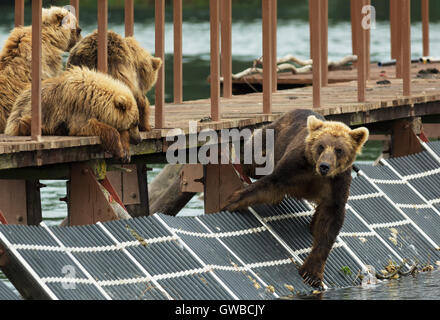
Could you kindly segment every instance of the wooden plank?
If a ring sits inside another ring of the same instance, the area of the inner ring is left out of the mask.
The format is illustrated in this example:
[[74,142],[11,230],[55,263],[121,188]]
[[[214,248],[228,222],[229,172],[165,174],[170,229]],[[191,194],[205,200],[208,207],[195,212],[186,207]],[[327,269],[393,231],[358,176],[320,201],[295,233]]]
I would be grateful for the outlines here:
[[223,98],[232,98],[232,0],[225,0],[220,2],[222,16],[221,17],[221,63],[223,82]]
[[31,135],[33,140],[39,141],[41,137],[41,74],[42,76],[41,61],[42,52],[41,45],[42,19],[42,0],[32,0],[32,83],[31,87],[32,93],[32,110]]
[[111,206],[108,200],[102,191],[99,183],[89,167],[83,164],[72,164],[70,185],[68,199],[68,214],[69,226],[94,224],[100,221],[102,222],[119,219]]
[[79,4],[79,0],[70,0],[70,5],[74,8],[75,12],[75,16],[77,20],[78,22],[79,20],[79,9],[80,11]]
[[271,46],[272,52],[271,51],[272,65],[272,92],[276,92],[278,84],[277,83],[278,79],[277,56],[277,17],[278,13],[277,6],[277,0],[272,0],[270,1],[272,6],[271,11],[272,15],[271,26],[271,42],[272,42]]
[[211,109],[211,119],[214,121],[219,121],[221,116],[220,105],[220,58],[219,37],[220,9],[218,0],[210,0],[210,55],[211,59],[210,64],[210,87]]
[[357,102],[366,102],[366,66],[365,62],[367,57],[366,56],[366,32],[362,26],[361,22],[362,20],[362,14],[361,5],[364,1],[358,1],[357,4],[356,10],[359,17],[358,19],[359,23],[357,23],[356,31],[358,35],[357,36],[358,46],[357,44],[358,56],[358,61],[357,65],[358,73],[358,77],[357,81],[358,85],[357,89],[358,93],[358,97]]
[[26,184],[25,180],[0,180],[0,209],[5,217],[9,224],[16,224],[27,225],[27,220],[26,193]]
[[321,81],[323,87],[328,86],[328,0],[321,0],[321,57]]

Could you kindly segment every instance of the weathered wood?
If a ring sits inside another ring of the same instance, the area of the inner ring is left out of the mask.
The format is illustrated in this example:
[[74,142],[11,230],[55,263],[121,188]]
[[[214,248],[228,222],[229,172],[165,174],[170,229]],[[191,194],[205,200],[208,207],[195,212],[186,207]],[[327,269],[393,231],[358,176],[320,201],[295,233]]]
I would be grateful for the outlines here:
[[15,27],[22,26],[24,25],[24,0],[15,0],[15,15],[14,17]]
[[160,69],[159,69],[157,81],[155,87],[155,100],[156,104],[155,109],[155,128],[164,128],[164,119],[165,89],[165,33],[164,29],[165,25],[165,0],[155,0],[155,56],[162,59],[162,65]]
[[42,20],[42,0],[32,0],[32,82],[31,86],[32,94],[32,111],[31,132],[32,140],[39,141],[41,137],[41,84],[42,68],[41,64],[42,50],[41,46]]
[[108,69],[108,36],[107,32],[108,28],[108,0],[99,0],[98,3],[98,55],[97,68],[99,72],[107,73]]
[[400,120],[396,120],[393,125],[392,130],[391,148],[390,157],[399,157],[413,154],[418,153],[423,151],[423,148],[413,129],[413,121],[410,119],[404,119]]
[[218,212],[227,204],[227,200],[233,192],[242,188],[243,184],[232,165],[210,164],[204,166],[204,198],[205,214]]
[[72,164],[70,184],[68,192],[68,217],[70,226],[79,225],[93,224],[99,221],[103,222],[111,220],[118,220],[119,216],[111,206],[108,199],[102,189],[103,188],[93,174],[91,169],[87,166],[83,164]]
[[180,176],[184,165],[166,165],[149,186],[149,191],[150,215],[159,212],[169,215],[176,215],[193,197],[197,193],[193,192],[181,192],[181,180]]

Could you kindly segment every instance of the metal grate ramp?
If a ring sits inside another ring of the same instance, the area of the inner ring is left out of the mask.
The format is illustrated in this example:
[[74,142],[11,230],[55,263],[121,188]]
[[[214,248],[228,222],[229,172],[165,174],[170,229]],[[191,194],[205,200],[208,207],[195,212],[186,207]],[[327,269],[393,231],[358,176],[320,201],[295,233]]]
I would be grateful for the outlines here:
[[[19,295],[2,280],[0,278],[0,300],[20,300],[20,299]],[[1,272],[0,274],[1,276]]]
[[[310,294],[314,289],[304,283],[296,270],[311,251],[312,238],[308,228],[314,209],[308,202],[286,197],[278,206],[259,205],[242,212],[224,212],[196,217],[172,217],[159,214],[153,216],[77,227],[20,226],[0,225],[0,243],[11,257],[9,267],[26,279],[26,297],[57,299],[272,299],[293,294]],[[414,264],[433,263],[440,260],[440,211],[440,159],[430,144],[425,144],[425,152],[407,157],[384,160],[378,166],[356,165],[357,174],[352,181],[344,225],[327,261],[324,282],[327,287],[344,287],[358,285],[362,282],[357,274],[373,266],[378,272],[392,261],[408,270]]]

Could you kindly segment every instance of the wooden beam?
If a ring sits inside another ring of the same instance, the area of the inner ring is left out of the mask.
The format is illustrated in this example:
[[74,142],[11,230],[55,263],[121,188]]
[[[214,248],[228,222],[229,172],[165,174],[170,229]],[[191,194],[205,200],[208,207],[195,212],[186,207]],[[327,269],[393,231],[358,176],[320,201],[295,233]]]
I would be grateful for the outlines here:
[[233,192],[242,188],[243,188],[243,184],[232,165],[211,164],[204,166],[204,198],[205,214],[218,212],[227,204],[227,200]]
[[271,29],[272,21],[272,6],[270,0],[262,0],[262,17],[263,51],[263,113],[267,114],[272,113],[272,62],[272,48],[271,50],[272,42],[272,33]]
[[358,71],[358,102],[365,102],[366,100],[366,39],[366,31],[362,25],[362,17],[363,19],[362,11],[362,7],[363,1],[361,0],[356,3],[356,10],[358,17],[358,21],[356,29],[357,33],[357,37],[358,45],[357,43],[358,57],[357,69]]
[[174,103],[179,104],[183,102],[183,86],[182,81],[183,77],[182,60],[182,0],[173,0],[173,25],[174,31],[173,35],[174,37],[174,41],[173,78],[173,83]]
[[424,151],[422,147],[419,140],[413,130],[412,125],[412,121],[407,119],[395,120],[392,127],[391,151],[390,156],[393,157],[397,157],[406,156]]
[[311,13],[310,27],[312,39],[311,40],[311,46],[313,65],[313,108],[321,108],[321,93],[322,79],[321,56],[321,4],[320,0],[309,0],[309,9]]
[[353,55],[357,55],[358,50],[357,49],[358,41],[357,43],[357,38],[358,34],[356,30],[357,30],[357,28],[359,17],[357,13],[357,6],[358,8],[356,1],[358,0],[350,0],[350,8],[351,24],[352,44],[352,53]]
[[125,37],[132,37],[134,34],[134,0],[125,0],[124,10],[125,30]]
[[15,15],[14,17],[15,27],[24,26],[24,0],[15,0]]
[[324,87],[328,85],[328,0],[321,0],[321,43],[321,74],[322,86]]
[[[371,66],[370,60],[371,61],[370,53],[371,49],[370,50],[371,34],[371,28],[367,28],[369,29],[365,30],[366,35],[365,46],[365,53],[366,57],[365,59],[366,67],[365,65],[366,75],[366,80],[370,80]],[[371,0],[364,0],[364,5],[372,6],[371,5]],[[374,22],[370,21],[370,25]],[[371,14],[372,14],[371,10],[370,13]]]
[[411,28],[410,5],[410,0],[402,0],[402,47],[402,65],[403,87],[403,96],[411,96]]
[[219,1],[215,0],[210,0],[210,54],[211,58],[210,65],[210,81],[211,115],[211,119],[214,121],[219,121],[221,116],[220,113],[220,61],[219,34],[220,12]]
[[155,56],[162,59],[162,64],[161,68],[158,73],[158,76],[155,88],[155,128],[163,128],[165,119],[164,118],[165,90],[165,29],[165,0],[155,0]]
[[98,3],[98,55],[97,68],[99,72],[108,73],[108,36],[107,32],[108,28],[108,0],[99,0]]
[[430,55],[429,34],[429,0],[422,0],[422,23],[423,43],[423,56],[425,56],[426,57]]
[[272,92],[276,92],[277,90],[278,77],[277,66],[277,18],[278,14],[277,5],[277,0],[272,0],[270,1],[272,6],[271,11],[272,9],[271,34],[271,40],[272,44],[271,46],[272,50],[271,54],[272,62]]
[[78,22],[79,20],[79,0],[70,0],[70,5],[74,8],[75,12],[75,16]]
[[42,52],[41,45],[42,21],[42,0],[32,0],[32,83],[31,87],[32,93],[32,112],[31,133],[32,139],[37,141],[41,139],[41,74],[42,76],[41,61]]
[[223,82],[223,97],[228,98],[232,98],[232,0],[224,0],[220,2],[221,8],[221,63]]

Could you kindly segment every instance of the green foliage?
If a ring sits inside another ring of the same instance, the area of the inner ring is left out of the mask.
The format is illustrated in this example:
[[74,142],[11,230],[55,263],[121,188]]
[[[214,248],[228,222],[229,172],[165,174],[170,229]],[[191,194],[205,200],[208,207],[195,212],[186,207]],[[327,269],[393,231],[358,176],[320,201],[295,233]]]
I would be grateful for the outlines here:
[[343,266],[342,265],[341,270],[345,276],[351,276],[352,274],[352,273],[351,269],[347,266]]

